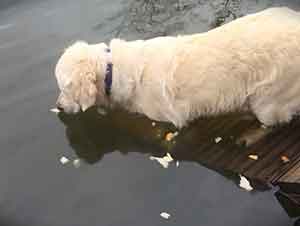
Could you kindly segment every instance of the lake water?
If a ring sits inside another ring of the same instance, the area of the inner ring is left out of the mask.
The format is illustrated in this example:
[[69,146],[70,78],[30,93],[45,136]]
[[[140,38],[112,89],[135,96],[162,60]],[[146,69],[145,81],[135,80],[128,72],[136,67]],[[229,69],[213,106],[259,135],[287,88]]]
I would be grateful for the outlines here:
[[[149,159],[151,155],[161,156],[168,151],[172,153],[174,146],[166,144],[163,140],[163,135],[174,128],[164,124],[151,125],[152,121],[137,115],[132,115],[121,112],[113,112],[106,116],[97,115],[94,109],[82,116],[71,117],[50,112],[59,93],[53,73],[56,61],[66,46],[79,39],[98,42],[112,38],[128,12],[129,2],[118,0],[65,1],[55,0],[44,0],[12,1],[6,0],[0,3],[0,120],[1,124],[0,135],[0,226],[140,226],[168,225],[209,226],[272,226],[293,225],[293,220],[289,218],[277,201],[272,190],[248,192],[238,187],[237,182],[232,176],[206,168],[192,158],[185,160],[181,159],[177,168],[174,162],[166,170],[156,162]],[[64,156],[71,160],[68,164],[62,165],[59,159]],[[160,216],[160,212],[167,212],[172,216],[167,220]],[[71,162],[76,159],[81,159],[79,167],[75,167]],[[196,147],[191,144],[186,151],[191,154]]]

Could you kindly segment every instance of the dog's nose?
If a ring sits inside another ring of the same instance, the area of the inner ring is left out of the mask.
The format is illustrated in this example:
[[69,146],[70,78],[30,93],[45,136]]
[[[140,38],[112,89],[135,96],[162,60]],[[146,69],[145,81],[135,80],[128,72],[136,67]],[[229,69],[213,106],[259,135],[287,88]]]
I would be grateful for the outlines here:
[[58,110],[63,111],[64,110],[62,106],[59,102],[56,102],[56,106]]

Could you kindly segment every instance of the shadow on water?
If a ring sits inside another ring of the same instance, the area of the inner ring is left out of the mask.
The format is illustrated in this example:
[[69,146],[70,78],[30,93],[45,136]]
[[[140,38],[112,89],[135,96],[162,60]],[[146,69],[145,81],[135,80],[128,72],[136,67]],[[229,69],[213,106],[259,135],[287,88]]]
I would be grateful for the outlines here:
[[[109,112],[104,116],[98,113],[96,109],[92,108],[86,112],[75,115],[67,115],[63,113],[58,114],[59,118],[66,126],[66,136],[70,145],[75,152],[77,156],[89,164],[93,164],[101,160],[105,154],[117,151],[125,155],[130,152],[137,152],[150,155],[163,157],[168,151],[176,161],[185,161],[196,162],[208,168],[212,169],[233,181],[238,185],[240,179],[238,174],[227,171],[210,164],[211,155],[215,152],[224,152],[233,150],[241,152],[244,148],[235,144],[235,139],[242,131],[250,126],[256,126],[259,124],[250,117],[243,115],[226,115],[216,118],[201,119],[192,123],[189,127],[184,128],[179,131],[179,135],[172,141],[166,141],[165,137],[167,133],[176,131],[175,127],[169,123],[154,122],[143,116],[138,114],[131,114],[121,110]],[[259,181],[251,180],[257,191],[263,191],[269,188],[267,185]],[[222,142],[216,144],[215,137],[222,137]]]

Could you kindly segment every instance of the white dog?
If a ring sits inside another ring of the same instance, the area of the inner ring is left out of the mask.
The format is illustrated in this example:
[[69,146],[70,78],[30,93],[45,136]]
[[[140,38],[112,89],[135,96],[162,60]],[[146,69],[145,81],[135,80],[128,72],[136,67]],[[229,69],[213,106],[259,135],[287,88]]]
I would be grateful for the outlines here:
[[57,107],[68,113],[75,113],[81,110],[85,110],[93,105],[120,106],[132,112],[141,113],[154,120],[171,122],[179,128],[185,126],[190,121],[198,117],[236,111],[248,110],[253,112],[261,123],[267,126],[290,121],[292,116],[300,112],[300,13],[287,8],[272,8],[243,17],[220,27],[204,33],[174,37],[160,37],[148,40],[126,41],[114,39],[110,42],[109,46],[104,43],[91,45],[84,42],[78,42],[69,47],[61,57],[56,67],[56,76],[61,93],[57,102]]

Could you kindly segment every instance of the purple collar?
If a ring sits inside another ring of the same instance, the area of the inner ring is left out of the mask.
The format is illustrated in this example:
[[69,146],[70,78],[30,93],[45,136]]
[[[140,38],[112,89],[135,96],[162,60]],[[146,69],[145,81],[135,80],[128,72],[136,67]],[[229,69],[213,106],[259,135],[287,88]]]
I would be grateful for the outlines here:
[[[110,96],[111,93],[112,79],[113,64],[110,62],[108,62],[106,66],[105,78],[104,80],[105,94],[108,96]],[[107,48],[106,51],[108,53],[112,52],[111,51],[110,48]]]

